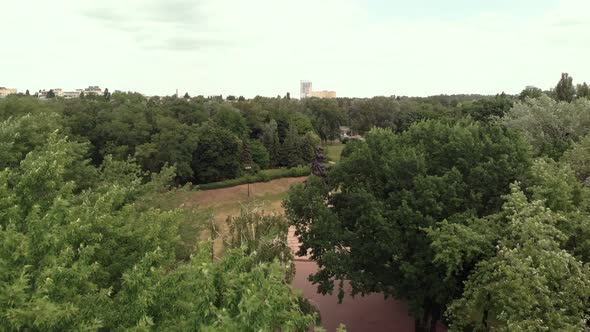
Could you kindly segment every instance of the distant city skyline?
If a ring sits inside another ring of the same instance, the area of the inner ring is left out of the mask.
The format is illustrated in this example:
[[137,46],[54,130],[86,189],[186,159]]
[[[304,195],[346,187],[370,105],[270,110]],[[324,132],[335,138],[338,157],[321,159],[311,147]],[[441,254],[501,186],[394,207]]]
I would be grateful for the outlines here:
[[34,2],[26,0],[5,2],[0,8],[0,27],[13,33],[4,34],[0,50],[0,86],[33,91],[58,87],[69,90],[93,84],[115,90],[140,92],[149,95],[173,95],[178,88],[180,94],[255,96],[297,95],[302,77],[314,82],[314,89],[338,91],[338,97],[370,97],[376,95],[397,95],[420,96],[443,94],[476,94],[517,93],[530,84],[546,90],[556,84],[562,72],[568,72],[577,84],[590,80],[590,46],[584,39],[590,32],[590,0],[500,0],[481,2],[469,0],[411,0],[299,0],[297,4],[267,0],[240,1],[234,0],[132,0],[128,1],[106,0],[96,2],[57,0],[50,2]]

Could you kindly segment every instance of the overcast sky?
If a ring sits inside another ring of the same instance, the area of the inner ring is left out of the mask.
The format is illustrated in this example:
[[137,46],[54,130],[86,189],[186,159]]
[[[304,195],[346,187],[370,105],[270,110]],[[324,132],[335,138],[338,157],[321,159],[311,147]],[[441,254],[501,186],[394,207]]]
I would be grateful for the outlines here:
[[314,90],[336,90],[339,96],[409,95],[422,96],[443,93],[517,93],[529,84],[547,88],[555,85],[561,72],[569,72],[577,83],[590,80],[590,0],[305,0],[290,1],[274,0],[61,0],[45,1],[19,0],[3,2],[0,6],[0,86],[16,87],[19,91],[58,88],[72,89],[95,85],[115,90],[136,91],[148,94],[171,95],[177,88],[192,95],[231,94],[251,97],[257,95],[274,96],[288,92],[298,97],[299,79],[312,80]]

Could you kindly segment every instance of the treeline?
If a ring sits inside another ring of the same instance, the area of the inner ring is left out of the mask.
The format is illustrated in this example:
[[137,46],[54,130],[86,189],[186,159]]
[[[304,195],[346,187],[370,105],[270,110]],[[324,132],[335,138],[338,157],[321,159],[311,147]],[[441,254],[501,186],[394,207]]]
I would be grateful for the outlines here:
[[291,223],[295,224],[302,243],[300,254],[310,253],[321,269],[310,278],[322,293],[331,292],[336,286],[343,295],[342,284],[334,280],[348,280],[354,294],[376,292],[408,301],[418,331],[435,331],[437,321],[441,320],[453,331],[589,331],[590,322],[590,101],[583,85],[574,88],[570,77],[564,74],[554,90],[528,96],[529,87],[515,100],[506,100],[502,97],[480,100],[458,107],[472,116],[456,119],[432,119],[412,124],[407,130],[373,129],[365,136],[366,140],[347,145],[338,164],[324,177],[310,177],[306,184],[293,187],[284,203]]
[[[412,98],[378,97],[367,99],[343,99],[333,100],[312,98],[301,101],[287,98],[258,98],[223,101],[219,99],[164,97],[145,98],[141,94],[116,92],[98,96],[89,96],[73,99],[51,98],[43,101],[29,96],[12,96],[0,101],[0,118],[31,116],[35,126],[52,126],[77,141],[89,143],[89,156],[94,166],[99,166],[108,155],[119,162],[133,158],[146,172],[159,172],[166,164],[176,167],[176,182],[182,184],[191,182],[199,184],[231,179],[263,169],[309,165],[320,141],[340,139],[342,125],[350,128],[354,134],[363,134],[374,127],[392,128],[398,132],[405,130],[413,123],[425,119],[459,116],[464,113],[475,112],[480,102],[496,105],[510,102],[508,97],[499,97],[473,102],[459,102],[463,98],[442,96],[420,99]],[[54,113],[55,119],[46,120],[50,113]]]

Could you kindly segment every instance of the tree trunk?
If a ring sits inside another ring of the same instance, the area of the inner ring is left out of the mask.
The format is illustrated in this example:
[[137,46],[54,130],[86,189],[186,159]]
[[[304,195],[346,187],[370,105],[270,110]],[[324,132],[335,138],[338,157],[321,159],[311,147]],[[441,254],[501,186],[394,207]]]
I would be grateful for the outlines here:
[[420,319],[415,319],[415,332],[436,332],[437,323],[441,317],[441,310],[439,306],[434,305],[425,310],[423,317]]

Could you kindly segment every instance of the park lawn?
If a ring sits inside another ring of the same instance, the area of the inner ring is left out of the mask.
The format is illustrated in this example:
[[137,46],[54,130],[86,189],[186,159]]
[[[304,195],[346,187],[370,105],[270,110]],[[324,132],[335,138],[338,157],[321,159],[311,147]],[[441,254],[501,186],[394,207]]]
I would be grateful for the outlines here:
[[345,144],[342,143],[338,141],[334,142],[330,142],[323,145],[323,147],[329,160],[334,162],[336,163],[341,160],[340,159],[343,148],[344,150]]
[[266,213],[283,213],[282,201],[293,184],[302,182],[308,177],[295,177],[293,178],[284,178],[263,182],[250,184],[250,197],[248,197],[248,185],[244,184],[226,188],[194,191],[190,190],[176,190],[162,194],[158,207],[165,209],[180,208],[195,211],[194,218],[185,218],[185,222],[180,226],[181,236],[184,242],[188,242],[187,246],[196,246],[199,242],[214,238],[214,253],[217,257],[223,253],[223,240],[218,236],[212,236],[211,227],[212,224],[219,235],[225,235],[227,231],[226,218],[238,215],[243,207],[247,206]]
[[[267,213],[283,213],[282,201],[293,184],[304,181],[308,176],[298,176],[310,172],[308,167],[289,169],[272,169],[259,171],[268,179],[277,178],[266,182],[250,183],[250,197],[248,197],[248,184],[244,183],[248,179],[242,178],[203,185],[200,191],[189,185],[179,189],[174,189],[151,198],[148,204],[152,207],[168,210],[179,208],[189,212],[180,227],[181,238],[187,247],[195,247],[200,242],[215,237],[214,244],[214,253],[219,256],[223,251],[223,243],[220,236],[212,236],[212,228],[222,237],[227,232],[225,220],[230,216],[237,216],[245,206]],[[326,155],[331,162],[337,163],[345,145],[340,142],[336,141],[323,144]],[[293,174],[297,177],[284,177]],[[213,189],[204,189],[208,187]]]
[[[222,236],[227,232],[225,220],[230,216],[235,216],[239,214],[242,208],[247,207],[268,213],[283,213],[282,201],[293,184],[304,181],[308,176],[282,177],[291,174],[299,175],[309,172],[309,167],[288,169],[272,169],[259,171],[267,178],[279,178],[265,182],[250,183],[250,197],[248,197],[248,186],[242,178],[203,185],[201,187],[210,187],[215,189],[208,189],[194,190],[194,187],[188,186],[159,194],[150,200],[150,206],[166,210],[180,208],[194,213],[188,213],[180,227],[181,238],[188,247],[195,247],[200,242],[215,237],[214,244],[214,253],[219,256],[223,251],[223,242],[219,236],[212,236],[211,230],[213,225],[217,233]],[[345,145],[339,142],[330,142],[323,145],[327,156],[331,162],[338,162],[342,151]]]

